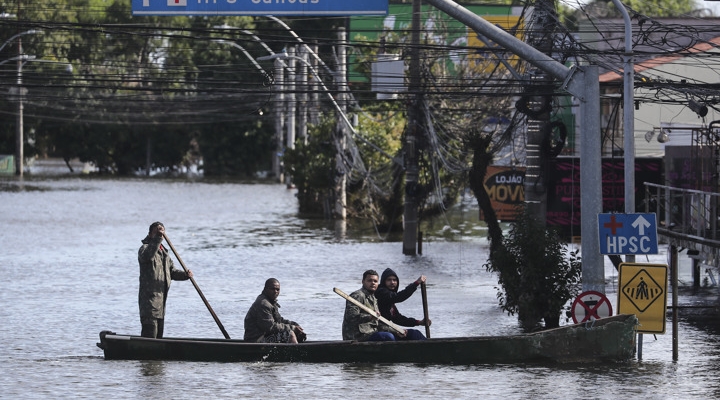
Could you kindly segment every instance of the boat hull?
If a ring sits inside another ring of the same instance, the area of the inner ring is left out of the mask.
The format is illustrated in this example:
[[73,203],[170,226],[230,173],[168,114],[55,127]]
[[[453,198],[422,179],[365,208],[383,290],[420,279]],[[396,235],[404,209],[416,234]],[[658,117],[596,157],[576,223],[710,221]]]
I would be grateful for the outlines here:
[[125,335],[118,335],[108,331],[101,332],[98,347],[104,350],[104,357],[109,360],[164,360],[242,362],[259,362],[352,363],[357,362],[380,363],[478,364],[541,362],[570,363],[627,361],[634,356],[637,319],[634,315],[619,315],[584,324],[571,325],[530,334],[521,335],[430,339],[423,341],[374,342],[338,341],[321,341],[298,344],[250,343],[241,340],[221,339],[168,338],[156,339]]

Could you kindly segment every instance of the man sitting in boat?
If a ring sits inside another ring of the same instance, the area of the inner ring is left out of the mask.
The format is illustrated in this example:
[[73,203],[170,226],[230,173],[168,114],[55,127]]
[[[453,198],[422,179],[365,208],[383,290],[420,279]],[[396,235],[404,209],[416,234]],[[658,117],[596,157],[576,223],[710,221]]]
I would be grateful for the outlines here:
[[[382,274],[380,282],[375,294],[378,304],[379,310],[382,316],[398,325],[407,327],[414,326],[426,326],[425,320],[418,320],[402,315],[398,310],[395,305],[408,299],[416,290],[420,284],[426,282],[426,278],[423,274],[415,281],[411,283],[401,291],[398,291],[399,285],[399,278],[393,269],[387,268]],[[425,340],[426,338],[418,329],[407,329],[405,338],[396,337],[397,339],[406,340]],[[428,320],[428,326],[432,323]]]
[[[376,298],[374,295],[378,287],[379,281],[379,276],[377,272],[373,270],[368,270],[364,272],[362,282],[362,288],[350,294],[351,297],[372,310],[375,310],[376,315],[372,315],[362,310],[356,305],[347,300],[342,327],[343,340],[370,341],[395,341],[395,336],[389,330],[390,328],[376,319],[380,314]],[[404,337],[404,334],[398,334],[399,337]]]
[[264,289],[250,308],[245,317],[244,322],[244,340],[249,342],[272,343],[296,343],[304,341],[306,336],[302,328],[298,323],[282,318],[279,312],[279,306],[277,299],[280,293],[280,284],[278,280],[274,278],[270,278],[265,283]]

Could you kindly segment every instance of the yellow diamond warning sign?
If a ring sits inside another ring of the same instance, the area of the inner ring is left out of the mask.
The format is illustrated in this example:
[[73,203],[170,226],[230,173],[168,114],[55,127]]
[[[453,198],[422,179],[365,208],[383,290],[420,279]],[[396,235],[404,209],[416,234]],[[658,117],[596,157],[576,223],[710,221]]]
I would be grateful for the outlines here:
[[622,263],[620,266],[618,302],[618,314],[636,314],[640,324],[637,330],[640,333],[665,333],[665,320],[667,297],[667,265],[651,264]]

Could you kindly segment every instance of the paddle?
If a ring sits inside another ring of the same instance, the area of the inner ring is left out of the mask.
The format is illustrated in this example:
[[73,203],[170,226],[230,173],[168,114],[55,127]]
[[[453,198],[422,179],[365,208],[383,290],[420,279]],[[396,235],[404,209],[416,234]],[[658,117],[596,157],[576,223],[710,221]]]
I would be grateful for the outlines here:
[[[216,314],[203,294],[193,277],[189,277],[190,280],[200,296],[202,300],[210,312],[225,338],[226,339],[230,339],[229,335],[226,331]],[[187,268],[179,255],[171,242],[165,233],[162,233],[164,239],[165,239],[186,273],[188,272],[188,268]]]
[[431,338],[430,333],[429,321],[428,306],[427,299],[426,284],[425,282],[421,282],[421,290],[423,310],[424,316],[426,336],[429,340],[430,336]]
[[348,295],[338,288],[333,288],[334,292],[357,306],[379,320],[384,323],[397,332],[404,335],[405,333],[405,329],[396,325],[389,320],[381,316],[378,316],[376,312]]

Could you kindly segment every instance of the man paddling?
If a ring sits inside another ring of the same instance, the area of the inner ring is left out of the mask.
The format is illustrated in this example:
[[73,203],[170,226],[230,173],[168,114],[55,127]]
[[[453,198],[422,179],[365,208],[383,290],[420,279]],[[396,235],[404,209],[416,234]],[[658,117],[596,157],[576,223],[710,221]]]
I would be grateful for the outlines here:
[[277,302],[280,292],[280,284],[278,280],[274,278],[269,278],[265,283],[264,289],[248,311],[244,321],[244,341],[271,343],[295,343],[302,342],[307,338],[301,326],[297,323],[286,319],[281,316],[279,312],[280,305]]
[[143,244],[138,251],[138,258],[140,270],[139,285],[139,295],[138,299],[142,329],[140,336],[154,338],[163,338],[165,307],[171,280],[187,280],[193,276],[192,272],[175,269],[171,258],[168,252],[162,245],[165,228],[161,222],[155,222],[150,225],[148,235],[142,240]]
[[[375,293],[378,303],[378,307],[382,316],[396,324],[407,327],[422,326],[430,326],[431,321],[419,320],[402,315],[397,308],[395,304],[407,300],[416,290],[419,285],[426,282],[426,278],[423,274],[415,281],[409,284],[403,290],[399,291],[399,279],[396,272],[388,267],[382,274],[379,285]],[[421,332],[416,329],[406,329],[406,336],[401,340],[425,340],[426,338]]]
[[[379,276],[377,272],[373,270],[368,270],[363,273],[362,288],[350,294],[350,296],[370,309],[375,311],[376,315],[369,314],[356,305],[347,300],[342,327],[343,340],[372,341],[394,341],[395,337],[389,330],[388,326],[378,321],[377,318],[380,314],[378,307],[377,300],[374,295],[379,283]],[[406,335],[397,333],[400,338]]]

